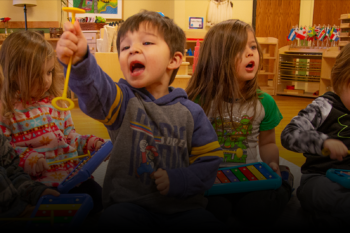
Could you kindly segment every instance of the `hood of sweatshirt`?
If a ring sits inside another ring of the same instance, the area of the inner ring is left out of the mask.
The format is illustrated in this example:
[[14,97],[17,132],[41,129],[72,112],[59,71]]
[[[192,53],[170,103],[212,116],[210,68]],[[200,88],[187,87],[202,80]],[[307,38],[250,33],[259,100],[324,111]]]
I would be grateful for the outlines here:
[[320,97],[323,97],[330,100],[332,103],[333,107],[335,107],[340,110],[346,112],[350,112],[345,106],[342,102],[339,96],[333,92],[327,92]]

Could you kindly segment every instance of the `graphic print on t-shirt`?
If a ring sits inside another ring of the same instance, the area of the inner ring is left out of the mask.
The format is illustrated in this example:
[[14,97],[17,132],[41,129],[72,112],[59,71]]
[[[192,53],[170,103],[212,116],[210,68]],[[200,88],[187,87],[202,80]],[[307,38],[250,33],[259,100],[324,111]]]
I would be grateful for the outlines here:
[[138,177],[142,183],[151,184],[154,179],[154,173],[159,168],[165,169],[166,168],[185,167],[184,161],[180,155],[187,154],[183,152],[187,150],[187,144],[185,139],[186,129],[184,126],[168,125],[170,124],[160,122],[157,124],[149,119],[143,109],[138,109],[138,113],[136,115],[136,119],[130,122],[130,127],[133,131],[131,152],[130,153],[130,168],[129,175]]
[[[223,118],[223,122],[218,116],[216,119],[216,123],[212,124],[216,130],[219,142],[224,151],[224,162],[242,163],[246,163],[247,153],[249,146],[247,138],[252,132],[252,124],[251,120],[252,118],[247,115],[242,115],[244,116],[236,117],[237,116],[232,117],[232,123],[229,117]],[[213,119],[210,121],[213,122]]]

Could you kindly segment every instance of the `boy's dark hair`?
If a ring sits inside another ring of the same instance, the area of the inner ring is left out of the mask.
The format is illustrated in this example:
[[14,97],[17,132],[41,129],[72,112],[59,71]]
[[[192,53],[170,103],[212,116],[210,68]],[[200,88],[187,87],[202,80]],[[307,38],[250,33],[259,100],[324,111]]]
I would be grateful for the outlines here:
[[[120,53],[120,41],[121,37],[125,36],[129,31],[131,32],[138,31],[140,25],[143,23],[149,24],[157,29],[159,34],[163,37],[170,50],[171,57],[177,52],[181,52],[183,55],[185,46],[186,38],[184,31],[177,25],[173,21],[173,20],[156,12],[149,11],[143,10],[143,11],[130,17],[124,22],[123,22],[118,30],[117,39],[117,46],[118,56]],[[174,80],[176,75],[179,68],[174,70],[170,79],[169,86]]]
[[338,94],[338,95],[341,94],[344,88],[348,88],[350,84],[350,43],[349,43],[344,47],[343,47],[337,57],[334,65],[331,71],[331,80],[334,92]]

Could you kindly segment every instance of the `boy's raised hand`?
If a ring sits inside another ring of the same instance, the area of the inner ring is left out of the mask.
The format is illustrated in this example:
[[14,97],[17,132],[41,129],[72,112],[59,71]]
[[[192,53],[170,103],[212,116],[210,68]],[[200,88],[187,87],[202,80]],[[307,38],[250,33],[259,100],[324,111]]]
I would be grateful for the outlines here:
[[75,20],[75,23],[66,22],[64,25],[64,32],[57,43],[56,50],[57,56],[60,61],[65,64],[68,65],[71,55],[72,57],[72,65],[76,64],[83,60],[87,52],[87,41],[81,30],[79,22]]
[[343,160],[343,157],[346,157],[348,153],[348,150],[344,143],[339,140],[335,139],[326,139],[323,144],[323,150],[327,151],[331,159],[341,161]]
[[167,195],[169,191],[169,178],[167,173],[166,170],[162,169],[163,168],[158,168],[158,170],[154,173],[155,183],[157,186],[158,191],[160,191],[160,194],[165,195]]

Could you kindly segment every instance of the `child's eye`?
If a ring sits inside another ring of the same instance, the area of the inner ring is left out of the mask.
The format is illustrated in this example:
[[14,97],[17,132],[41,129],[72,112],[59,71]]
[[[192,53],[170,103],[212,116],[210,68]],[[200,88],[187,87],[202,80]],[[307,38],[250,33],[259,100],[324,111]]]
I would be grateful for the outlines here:
[[258,48],[256,47],[258,46],[254,45],[250,47],[254,50]]
[[154,43],[151,42],[144,42],[144,45],[150,45]]
[[127,49],[129,49],[130,46],[124,46],[126,47],[122,47],[121,51],[123,51]]

